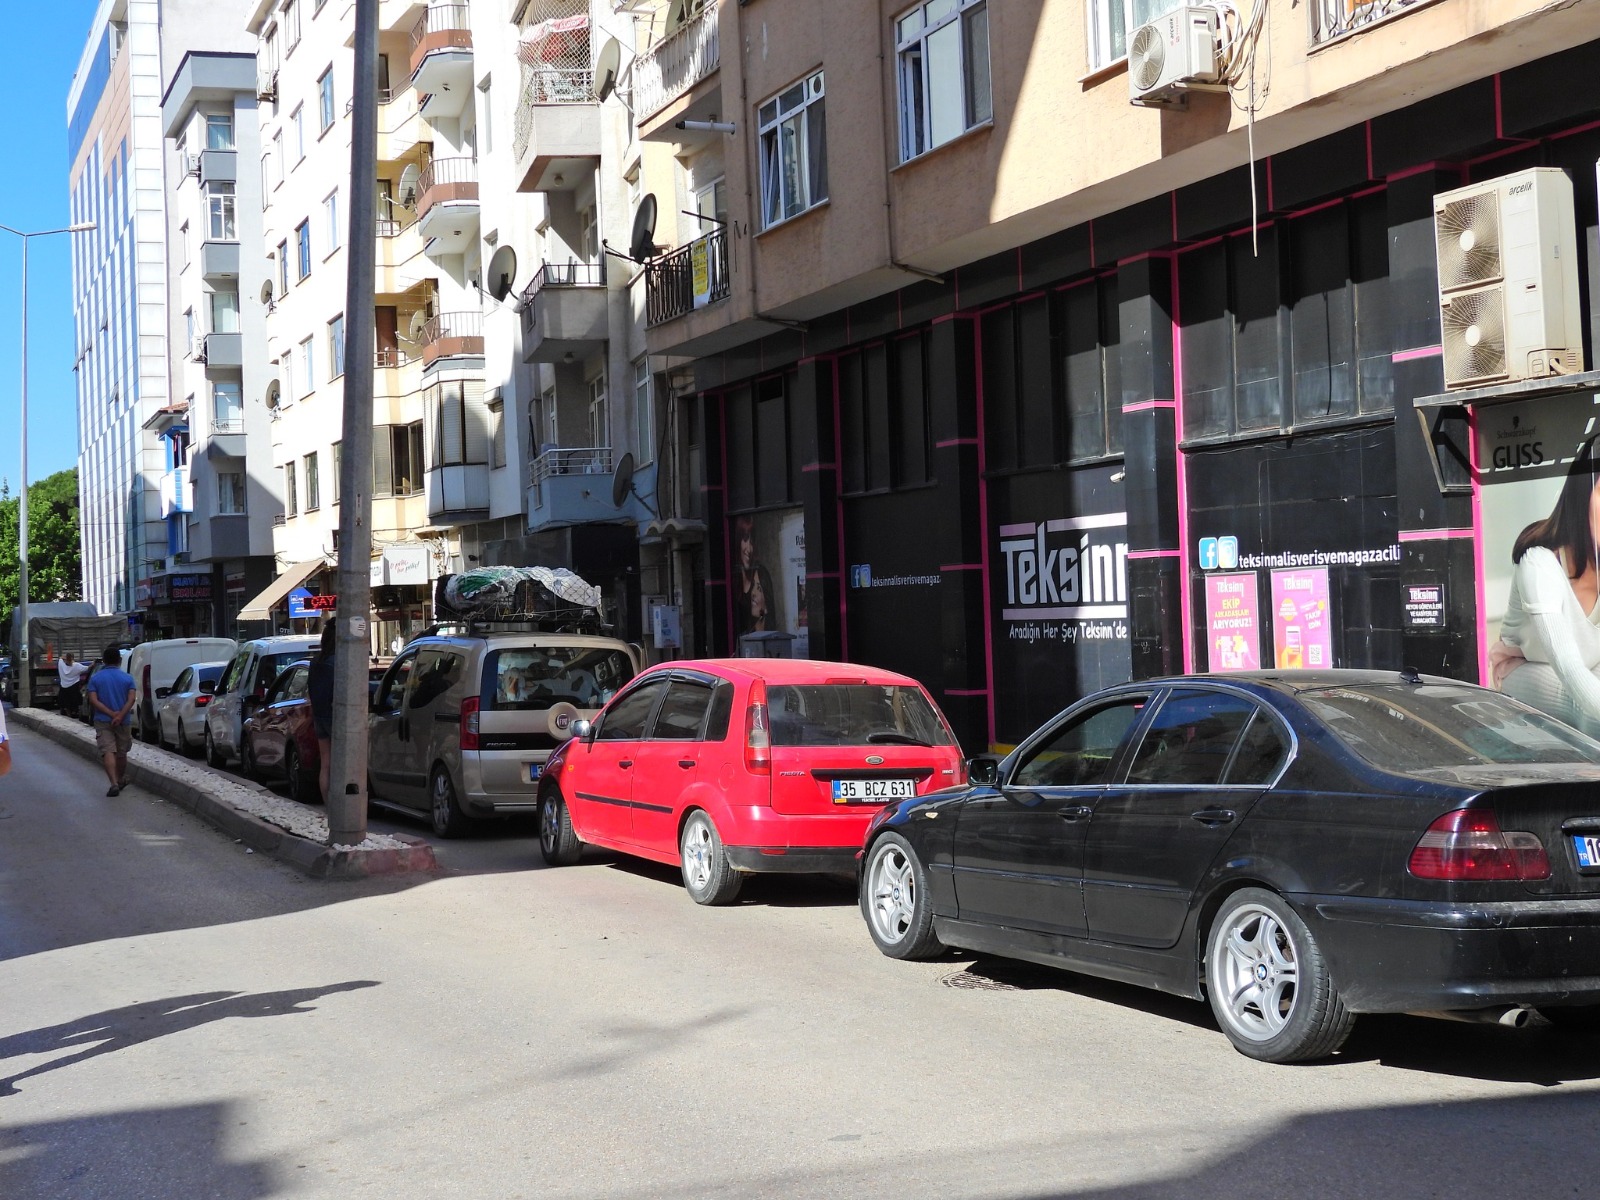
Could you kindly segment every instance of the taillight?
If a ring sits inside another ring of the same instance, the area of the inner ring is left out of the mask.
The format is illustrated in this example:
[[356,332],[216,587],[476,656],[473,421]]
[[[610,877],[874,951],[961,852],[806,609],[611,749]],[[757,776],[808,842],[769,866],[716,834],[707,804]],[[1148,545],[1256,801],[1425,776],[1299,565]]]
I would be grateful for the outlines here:
[[202,693],[195,696],[194,701],[195,708],[202,708],[207,706],[211,698],[209,694]]
[[1460,809],[1447,813],[1434,821],[1412,851],[1408,864],[1409,871],[1418,878],[1460,881],[1537,880],[1548,878],[1552,872],[1546,850],[1536,834],[1502,830],[1492,809]]
[[765,688],[764,682],[758,680],[752,684],[746,712],[746,742],[745,761],[747,769],[753,774],[771,774],[771,746]]
[[479,717],[480,701],[478,696],[464,698],[461,702],[460,711],[460,750],[465,751],[478,751],[479,747],[480,715]]

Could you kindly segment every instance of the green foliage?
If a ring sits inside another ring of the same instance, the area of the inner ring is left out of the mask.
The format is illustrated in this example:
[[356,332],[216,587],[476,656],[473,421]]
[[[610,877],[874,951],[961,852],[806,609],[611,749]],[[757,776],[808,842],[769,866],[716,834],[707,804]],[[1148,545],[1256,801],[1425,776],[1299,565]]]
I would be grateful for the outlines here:
[[[80,600],[83,592],[79,529],[79,504],[76,468],[54,474],[29,486],[29,596],[32,601]],[[19,596],[19,544],[20,498],[0,482],[0,614],[9,614]]]

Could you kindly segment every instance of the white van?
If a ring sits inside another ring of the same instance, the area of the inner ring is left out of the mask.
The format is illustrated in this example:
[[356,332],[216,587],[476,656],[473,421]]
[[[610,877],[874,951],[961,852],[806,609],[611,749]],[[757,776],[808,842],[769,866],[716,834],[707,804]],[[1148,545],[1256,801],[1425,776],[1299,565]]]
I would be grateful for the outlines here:
[[134,679],[137,700],[132,713],[131,726],[133,735],[152,745],[159,739],[159,724],[155,709],[159,689],[169,689],[183,669],[196,663],[230,659],[238,647],[233,639],[220,637],[173,639],[142,643],[133,648],[124,668]]

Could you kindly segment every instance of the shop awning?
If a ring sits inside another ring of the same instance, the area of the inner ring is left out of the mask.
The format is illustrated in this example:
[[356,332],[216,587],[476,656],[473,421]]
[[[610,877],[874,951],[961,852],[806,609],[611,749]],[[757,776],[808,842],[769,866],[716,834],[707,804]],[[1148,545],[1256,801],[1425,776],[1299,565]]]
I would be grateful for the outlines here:
[[289,592],[298,587],[308,578],[327,565],[324,559],[317,558],[296,564],[287,570],[245,605],[238,614],[239,620],[266,620],[270,618],[271,609],[286,598]]

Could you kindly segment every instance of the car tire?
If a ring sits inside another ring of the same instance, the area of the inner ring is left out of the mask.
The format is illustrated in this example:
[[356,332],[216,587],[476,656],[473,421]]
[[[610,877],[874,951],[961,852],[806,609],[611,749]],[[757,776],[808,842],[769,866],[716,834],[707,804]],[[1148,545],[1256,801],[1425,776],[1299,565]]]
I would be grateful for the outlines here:
[[704,810],[696,810],[687,818],[680,836],[680,860],[685,887],[692,900],[701,905],[726,905],[735,900],[743,884],[744,876],[732,867],[714,823]]
[[1212,922],[1207,941],[1205,972],[1207,996],[1221,1029],[1240,1053],[1263,1062],[1286,1063],[1328,1057],[1345,1044],[1356,1017],[1347,1011],[1332,984],[1323,956],[1309,928],[1278,894],[1261,888],[1244,888],[1228,897]]
[[245,778],[254,780],[261,779],[260,771],[255,759],[250,740],[247,736],[242,739],[240,749],[240,772]]
[[194,756],[194,746],[189,742],[181,717],[176,720],[177,730],[174,745],[175,750],[181,757],[190,758]]
[[322,803],[318,779],[307,771],[296,747],[292,744],[287,747],[285,756],[284,769],[290,797],[300,803],[311,805]]
[[454,838],[462,836],[468,831],[470,820],[459,806],[454,786],[446,769],[441,766],[435,768],[430,783],[430,817],[434,834],[444,838]]
[[549,866],[569,866],[579,861],[583,844],[574,830],[567,806],[558,788],[551,787],[541,798],[538,818],[541,854]]
[[1600,1033],[1600,1005],[1562,1006],[1541,1007],[1537,1011],[1559,1031],[1570,1034],[1591,1034]]
[[927,885],[925,868],[915,851],[902,835],[890,832],[883,835],[874,842],[868,856],[859,895],[859,904],[873,940],[883,954],[902,961],[932,958],[944,949],[933,929],[931,902]]
[[204,754],[207,764],[214,768],[224,768],[227,764],[227,757],[218,751],[208,722],[203,738]]
[[144,743],[152,745],[158,744],[160,735],[158,726],[146,714],[141,713],[139,723],[138,736]]

